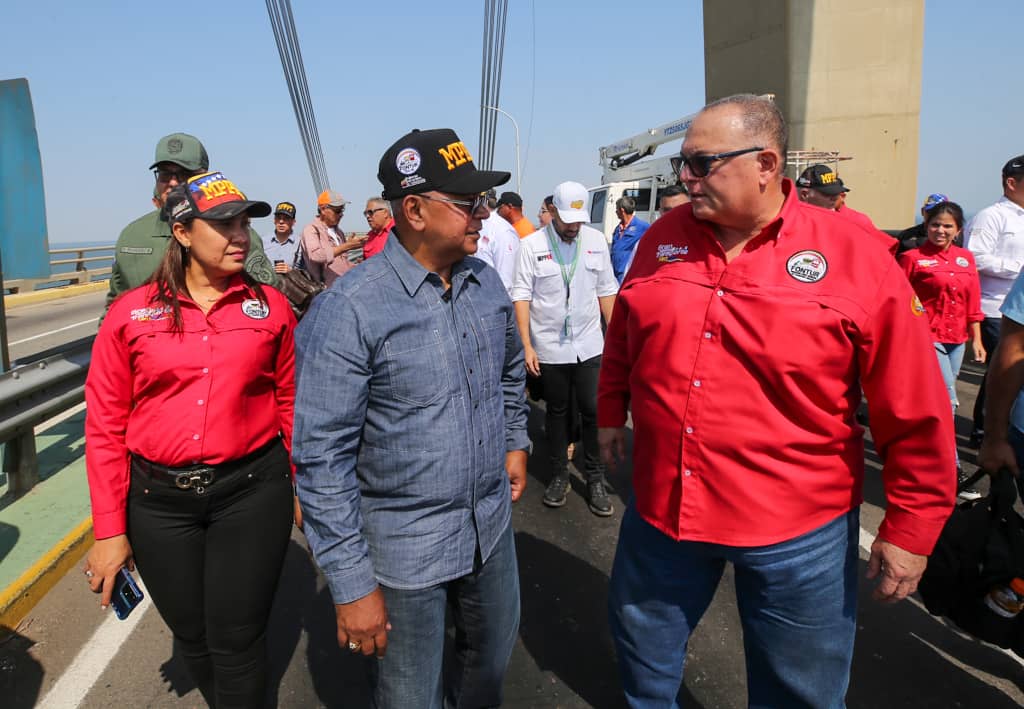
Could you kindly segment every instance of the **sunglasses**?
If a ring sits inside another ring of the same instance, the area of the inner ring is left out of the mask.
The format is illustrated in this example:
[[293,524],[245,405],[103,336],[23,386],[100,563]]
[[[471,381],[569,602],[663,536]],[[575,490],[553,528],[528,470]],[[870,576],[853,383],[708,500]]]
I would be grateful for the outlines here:
[[474,198],[473,201],[460,200],[442,197],[435,197],[425,194],[421,194],[417,196],[430,200],[442,202],[468,208],[469,212],[469,216],[471,216],[486,205],[487,201],[487,197],[486,193],[481,193]]
[[341,206],[323,205],[328,209],[332,211],[337,214],[342,214],[346,210],[344,205]]
[[386,211],[386,208],[376,208],[363,211],[363,216],[368,218],[377,212],[382,211]]
[[677,157],[672,158],[671,162],[677,174],[681,174],[683,169],[687,169],[693,177],[700,178],[706,177],[715,162],[750,153],[761,151],[766,148],[760,146],[707,155],[702,154],[687,156],[681,154]]
[[158,168],[153,170],[156,181],[166,183],[174,179],[180,184],[184,184],[194,173],[183,170],[174,170]]

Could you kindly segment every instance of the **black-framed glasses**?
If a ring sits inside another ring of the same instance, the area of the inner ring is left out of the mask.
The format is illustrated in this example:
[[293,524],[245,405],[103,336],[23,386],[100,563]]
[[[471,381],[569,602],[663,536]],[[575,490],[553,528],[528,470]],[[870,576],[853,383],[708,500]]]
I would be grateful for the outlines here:
[[442,202],[468,208],[470,217],[487,204],[487,193],[481,193],[474,198],[473,201],[461,200],[444,197],[436,197],[426,194],[421,194],[417,196],[430,200]]
[[382,211],[386,211],[386,208],[380,207],[379,208],[369,209],[363,211],[363,216],[368,218],[377,212]]
[[730,158],[746,154],[765,150],[765,147],[758,146],[708,155],[701,154],[690,156],[680,155],[672,159],[672,164],[677,174],[681,174],[683,169],[688,169],[691,175],[698,178],[703,178],[708,175],[713,163]]
[[185,170],[175,170],[163,168],[154,168],[153,173],[157,181],[166,183],[171,181],[171,179],[176,179],[179,184],[184,184],[195,173]]

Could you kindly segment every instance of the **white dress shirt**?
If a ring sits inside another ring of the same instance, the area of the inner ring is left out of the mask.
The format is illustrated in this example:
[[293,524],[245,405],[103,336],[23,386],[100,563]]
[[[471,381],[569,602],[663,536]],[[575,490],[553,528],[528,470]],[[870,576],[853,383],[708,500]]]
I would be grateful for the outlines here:
[[496,211],[492,211],[489,217],[482,222],[476,257],[482,260],[496,270],[507,291],[511,294],[520,242],[519,235],[511,224],[506,220],[498,215]]
[[974,254],[980,279],[981,291],[981,308],[986,317],[999,319],[1001,306],[1014,281],[1024,266],[1024,209],[1004,196],[994,204],[978,212],[964,229],[964,245]]
[[[604,342],[598,298],[617,294],[618,284],[613,274],[607,241],[601,232],[583,224],[573,244],[567,244],[560,239],[551,225],[522,239],[511,296],[514,301],[530,301],[530,315],[531,341],[541,363],[550,364],[569,364],[587,360],[602,353]],[[568,286],[568,303],[565,278],[569,273],[578,248],[579,252],[577,267]],[[551,240],[558,245],[558,254],[552,253]],[[570,323],[566,329],[566,315]]]

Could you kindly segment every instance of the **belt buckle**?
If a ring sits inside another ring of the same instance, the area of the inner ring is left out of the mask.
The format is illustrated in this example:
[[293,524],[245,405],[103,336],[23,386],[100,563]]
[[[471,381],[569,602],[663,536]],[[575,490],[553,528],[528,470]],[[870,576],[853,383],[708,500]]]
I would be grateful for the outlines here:
[[194,489],[197,495],[201,495],[205,493],[206,489],[213,481],[213,468],[207,467],[191,471],[179,473],[175,476],[175,486],[183,490]]

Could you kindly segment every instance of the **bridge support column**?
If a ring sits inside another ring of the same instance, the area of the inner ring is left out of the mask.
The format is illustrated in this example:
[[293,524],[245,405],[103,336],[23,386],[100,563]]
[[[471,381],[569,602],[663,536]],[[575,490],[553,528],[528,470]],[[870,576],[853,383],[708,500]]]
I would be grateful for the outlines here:
[[34,430],[29,430],[8,441],[4,448],[3,471],[8,475],[8,493],[18,497],[30,490],[40,481]]
[[916,202],[924,11],[924,0],[906,0],[895,4],[887,0],[863,0],[853,3],[837,0],[703,0],[707,101],[738,92],[773,93],[790,126],[790,149],[838,151],[855,159],[838,164],[841,177],[852,190],[848,198],[849,205],[867,213],[880,228],[902,228],[912,223],[918,209]]

